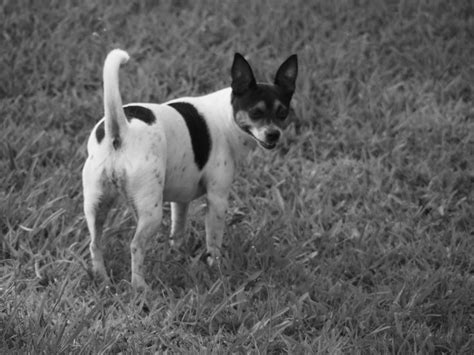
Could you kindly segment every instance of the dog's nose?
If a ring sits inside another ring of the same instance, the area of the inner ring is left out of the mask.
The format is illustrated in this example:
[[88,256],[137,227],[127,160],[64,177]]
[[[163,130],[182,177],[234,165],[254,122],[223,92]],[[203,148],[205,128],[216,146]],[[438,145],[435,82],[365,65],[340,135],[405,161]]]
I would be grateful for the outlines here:
[[280,137],[280,131],[276,130],[273,130],[266,133],[266,137],[269,142],[276,142]]

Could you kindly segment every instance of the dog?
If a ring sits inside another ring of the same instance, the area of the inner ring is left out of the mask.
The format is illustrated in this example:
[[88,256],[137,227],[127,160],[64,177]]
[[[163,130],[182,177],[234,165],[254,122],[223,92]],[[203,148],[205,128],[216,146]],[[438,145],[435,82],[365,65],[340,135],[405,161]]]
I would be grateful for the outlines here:
[[103,70],[104,100],[104,116],[93,128],[87,144],[88,157],[83,168],[83,185],[84,211],[90,236],[90,251],[94,276],[109,283],[101,248],[103,228],[108,212],[119,196],[124,196],[133,210],[137,221],[136,229],[130,245],[131,257],[131,282],[134,289],[147,288],[144,275],[144,258],[148,240],[157,233],[162,219],[162,207],[165,200],[171,203],[171,226],[170,241],[172,245],[183,238],[188,205],[191,201],[205,194],[207,198],[207,210],[205,218],[207,261],[212,266],[220,257],[229,192],[237,163],[251,150],[258,146],[270,150],[275,148],[285,127],[295,86],[298,69],[297,58],[295,54],[286,59],[277,71],[273,83],[257,83],[250,65],[240,53],[235,54],[231,70],[231,86],[204,96],[179,98],[162,104],[148,103],[133,103],[123,106],[119,86],[119,67],[130,59],[128,53],[119,49],[114,49],[107,55]]

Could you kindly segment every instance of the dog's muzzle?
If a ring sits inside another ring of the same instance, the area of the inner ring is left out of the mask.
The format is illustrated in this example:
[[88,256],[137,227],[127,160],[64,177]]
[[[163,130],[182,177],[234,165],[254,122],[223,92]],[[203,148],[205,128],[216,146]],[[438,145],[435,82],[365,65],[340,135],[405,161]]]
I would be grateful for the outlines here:
[[280,131],[276,129],[271,129],[273,130],[269,130],[264,133],[264,139],[260,139],[254,134],[249,130],[245,131],[252,136],[259,144],[261,146],[266,149],[270,150],[275,148],[278,142],[281,135]]

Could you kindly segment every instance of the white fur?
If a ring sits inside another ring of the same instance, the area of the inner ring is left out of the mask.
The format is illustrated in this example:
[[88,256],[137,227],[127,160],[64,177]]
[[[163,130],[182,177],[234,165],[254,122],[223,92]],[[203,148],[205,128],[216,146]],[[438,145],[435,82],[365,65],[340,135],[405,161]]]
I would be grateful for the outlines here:
[[126,119],[122,109],[122,101],[119,89],[119,76],[118,74],[120,65],[126,63],[129,59],[128,53],[119,49],[115,49],[108,55],[104,64],[103,78],[104,86],[104,114],[107,119],[106,121],[105,128],[106,133],[111,134],[113,130],[111,125],[112,123],[110,118],[114,116],[121,117],[117,121],[119,130],[125,128],[124,122]]

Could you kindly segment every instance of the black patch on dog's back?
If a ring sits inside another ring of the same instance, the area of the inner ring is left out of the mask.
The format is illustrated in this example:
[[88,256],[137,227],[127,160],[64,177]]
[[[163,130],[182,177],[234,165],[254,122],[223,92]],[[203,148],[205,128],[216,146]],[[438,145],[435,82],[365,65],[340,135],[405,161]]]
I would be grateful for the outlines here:
[[153,124],[156,120],[155,116],[151,110],[142,106],[136,105],[131,105],[129,106],[124,106],[123,109],[126,116],[129,121],[132,119],[138,119],[144,122],[149,125]]
[[196,164],[200,170],[205,166],[209,158],[211,147],[211,140],[207,124],[203,117],[192,104],[185,102],[175,102],[167,104],[179,112],[184,119],[188,128],[190,136]]
[[97,127],[95,133],[96,139],[99,144],[100,144],[105,135],[104,122],[103,120]]

